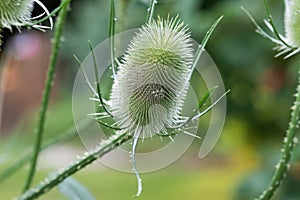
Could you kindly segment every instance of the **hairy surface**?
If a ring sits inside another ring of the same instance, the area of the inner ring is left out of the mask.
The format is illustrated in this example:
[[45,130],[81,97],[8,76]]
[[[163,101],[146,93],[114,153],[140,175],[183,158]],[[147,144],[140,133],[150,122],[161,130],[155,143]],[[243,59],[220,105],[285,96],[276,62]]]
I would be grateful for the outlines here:
[[0,26],[3,28],[7,28],[11,29],[13,25],[14,26],[21,26],[25,24],[30,22],[31,18],[31,13],[33,9],[34,0],[0,0]]
[[[53,25],[53,21],[48,10],[47,9],[40,0],[0,0],[0,35],[1,33],[1,29],[3,28],[7,28],[11,30],[13,26],[18,28],[22,26],[29,26],[33,28],[44,31],[44,29],[52,29]],[[33,24],[32,20],[40,18],[44,16],[45,15],[47,15],[49,20],[50,26],[45,26],[38,24]],[[31,15],[34,5],[34,3],[38,4],[44,11],[42,14],[35,17],[31,17]],[[0,36],[0,46],[1,44],[1,34]]]
[[289,43],[290,44],[296,47],[300,47],[300,1],[298,0],[285,0],[285,4],[286,8],[285,13],[285,27],[286,37]]
[[110,99],[111,101],[112,114],[116,117],[120,127],[132,127],[133,130],[140,129],[150,134],[155,134],[166,127],[175,125],[180,118],[181,111],[189,83],[193,58],[193,54],[192,41],[185,25],[175,18],[165,20],[159,19],[148,24],[139,29],[128,48],[122,60],[115,78]]

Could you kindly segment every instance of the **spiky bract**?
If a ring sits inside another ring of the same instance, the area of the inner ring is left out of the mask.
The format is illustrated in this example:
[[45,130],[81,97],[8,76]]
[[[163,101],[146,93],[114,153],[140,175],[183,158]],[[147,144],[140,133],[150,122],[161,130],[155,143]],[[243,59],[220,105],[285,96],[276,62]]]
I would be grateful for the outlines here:
[[111,96],[111,103],[112,113],[117,119],[120,127],[129,127],[146,133],[153,134],[164,130],[164,127],[175,125],[180,119],[180,115],[189,84],[189,80],[191,73],[191,66],[193,59],[193,53],[192,40],[185,25],[176,18],[164,20],[158,18],[157,22],[153,20],[148,24],[139,29],[130,44],[122,60],[113,84]]

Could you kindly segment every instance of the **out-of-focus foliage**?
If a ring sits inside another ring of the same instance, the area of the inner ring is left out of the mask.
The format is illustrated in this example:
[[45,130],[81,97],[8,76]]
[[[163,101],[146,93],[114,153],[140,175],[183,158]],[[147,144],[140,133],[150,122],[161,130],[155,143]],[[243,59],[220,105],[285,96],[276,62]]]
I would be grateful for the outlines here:
[[[272,175],[274,167],[274,163],[278,160],[278,151],[265,147],[264,151],[261,152],[262,156],[262,167],[246,175],[240,182],[237,187],[237,191],[234,197],[234,200],[252,199],[253,197],[261,192],[262,188],[265,188],[269,181]],[[299,145],[296,150],[296,155],[294,155],[293,164],[290,168],[292,168],[288,172],[282,186],[276,194],[274,198],[275,199],[295,200],[299,199],[300,193],[299,188],[300,178],[299,174],[300,170],[300,163],[299,161],[300,157],[299,155],[300,149]]]

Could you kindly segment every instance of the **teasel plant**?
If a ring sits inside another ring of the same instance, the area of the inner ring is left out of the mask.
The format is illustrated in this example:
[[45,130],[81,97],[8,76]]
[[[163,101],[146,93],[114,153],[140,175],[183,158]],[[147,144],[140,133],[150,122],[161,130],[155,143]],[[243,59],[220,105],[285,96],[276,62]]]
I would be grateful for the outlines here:
[[[159,17],[154,19],[154,10],[157,0],[150,0],[146,22],[137,32],[128,47],[122,59],[118,60],[114,54],[115,45],[114,38],[116,21],[115,10],[115,0],[111,0],[110,20],[109,31],[112,71],[114,80],[109,101],[103,99],[100,86],[95,53],[91,43],[90,47],[93,58],[96,81],[95,86],[89,81],[79,59],[75,56],[77,61],[90,89],[94,96],[90,99],[97,104],[95,112],[90,114],[97,122],[116,132],[107,139],[100,141],[98,145],[85,153],[67,166],[52,173],[36,186],[31,187],[36,169],[36,164],[40,151],[54,144],[67,140],[76,134],[76,129],[71,129],[61,136],[55,138],[42,146],[44,127],[48,105],[61,39],[62,32],[71,0],[64,0],[59,7],[42,19],[49,19],[53,14],[58,13],[54,29],[54,37],[50,62],[36,130],[36,139],[32,156],[27,155],[8,169],[6,174],[0,174],[0,181],[13,173],[29,161],[31,164],[30,169],[23,192],[17,199],[22,200],[36,199],[56,186],[60,186],[68,181],[70,177],[114,149],[129,141],[132,143],[131,160],[133,171],[137,178],[137,191],[135,198],[142,193],[142,180],[136,168],[135,154],[140,135],[156,133],[160,137],[171,138],[177,134],[186,134],[196,138],[200,138],[190,133],[189,122],[199,118],[211,110],[227,93],[221,96],[202,111],[199,111],[208,100],[214,88],[209,89],[199,101],[197,106],[191,115],[187,117],[181,115],[182,108],[193,71],[210,37],[222,18],[218,18],[212,25],[204,37],[196,52],[193,52],[192,41],[188,28],[178,17],[163,19]],[[160,105],[165,109],[155,109],[150,112],[150,108],[156,104]],[[104,122],[103,118],[111,118],[116,121],[112,124]],[[90,124],[84,123],[79,126],[84,129]],[[140,67],[134,69],[133,65]]]
[[[167,137],[173,142],[173,136],[180,134],[185,134],[200,139],[199,136],[191,134],[189,130],[196,128],[195,126],[191,127],[188,122],[198,119],[212,109],[214,105],[226,95],[225,93],[202,112],[199,110],[206,102],[215,88],[211,88],[200,100],[192,115],[188,117],[181,116],[182,109],[192,73],[207,41],[213,30],[222,18],[222,16],[216,21],[208,32],[207,36],[203,41],[195,55],[193,54],[192,41],[186,25],[177,17],[164,19],[160,18],[154,19],[150,16],[145,25],[138,30],[129,45],[121,60],[115,59],[116,63],[112,68],[114,82],[112,86],[111,94],[109,100],[104,100],[101,95],[99,78],[96,64],[94,66],[97,86],[95,91],[82,68],[81,70],[95,98],[90,98],[102,107],[102,112],[97,109],[95,113],[88,114],[102,125],[110,129],[114,130],[117,135],[123,133],[132,137],[132,147],[130,154],[132,165],[132,169],[137,178],[138,186],[136,197],[140,195],[142,190],[142,180],[136,167],[135,153],[140,137],[143,141],[147,137],[156,135],[162,138]],[[94,62],[96,62],[95,54],[91,45],[90,46]],[[108,124],[103,119],[115,120],[113,124]]]
[[[278,52],[274,57],[285,56],[282,58],[287,59],[296,54],[300,52],[300,0],[285,0],[285,6],[284,21],[285,33],[284,35],[280,34],[276,27],[271,14],[268,4],[266,0],[264,0],[264,4],[266,9],[267,17],[264,21],[265,24],[270,33],[266,31],[260,26],[246,9],[242,8],[250,18],[254,24],[256,28],[256,32],[262,36],[268,39],[275,44],[274,50]],[[255,199],[258,200],[268,200],[272,198],[277,190],[280,186],[287,172],[290,167],[290,162],[293,155],[293,152],[298,142],[297,130],[299,129],[300,101],[300,66],[298,72],[298,83],[296,88],[295,99],[293,104],[291,108],[291,115],[287,130],[286,135],[283,140],[283,146],[281,150],[282,154],[278,162],[275,166],[275,171],[269,184],[265,190]]]

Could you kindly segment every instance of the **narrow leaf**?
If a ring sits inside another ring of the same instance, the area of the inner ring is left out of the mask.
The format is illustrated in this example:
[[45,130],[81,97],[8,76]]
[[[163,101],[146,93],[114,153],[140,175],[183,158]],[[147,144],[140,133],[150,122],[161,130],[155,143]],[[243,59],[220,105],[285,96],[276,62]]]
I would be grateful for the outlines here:
[[71,178],[69,177],[60,184],[58,186],[59,191],[66,197],[70,200],[96,200],[96,199],[86,187],[73,178]]
[[222,16],[220,17],[215,21],[207,32],[198,49],[195,55],[195,58],[192,65],[192,71],[190,72],[193,72],[193,70],[196,66],[199,60],[210,37],[214,30],[222,19],[224,17]]

